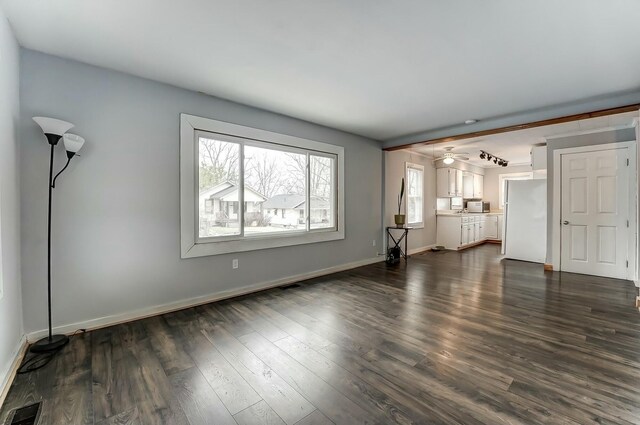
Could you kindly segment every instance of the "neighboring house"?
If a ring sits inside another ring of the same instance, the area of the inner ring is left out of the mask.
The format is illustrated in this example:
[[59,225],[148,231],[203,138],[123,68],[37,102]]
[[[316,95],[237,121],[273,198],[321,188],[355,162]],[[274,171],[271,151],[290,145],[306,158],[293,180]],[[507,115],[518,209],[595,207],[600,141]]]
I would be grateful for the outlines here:
[[[304,195],[280,194],[270,198],[262,204],[263,214],[269,218],[269,223],[273,225],[287,227],[293,227],[304,226],[305,212],[306,204]],[[311,223],[319,223],[328,222],[330,207],[330,201],[317,197],[312,197],[310,216]]]
[[[201,219],[217,226],[228,226],[238,223],[239,205],[239,191],[235,184],[229,182],[225,182],[211,188],[201,191],[199,195],[199,210]],[[262,217],[262,209],[261,205],[266,199],[265,197],[250,187],[245,186],[244,193],[244,202],[245,222],[259,221]]]

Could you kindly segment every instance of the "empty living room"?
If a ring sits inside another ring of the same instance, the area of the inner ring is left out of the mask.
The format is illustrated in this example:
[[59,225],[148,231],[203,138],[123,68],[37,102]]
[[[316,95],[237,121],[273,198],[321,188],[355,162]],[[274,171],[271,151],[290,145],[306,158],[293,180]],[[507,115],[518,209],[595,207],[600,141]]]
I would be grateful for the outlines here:
[[141,425],[640,424],[640,287],[639,270],[640,4],[639,0],[487,0],[417,1],[199,0],[165,1],[0,0],[0,425]]

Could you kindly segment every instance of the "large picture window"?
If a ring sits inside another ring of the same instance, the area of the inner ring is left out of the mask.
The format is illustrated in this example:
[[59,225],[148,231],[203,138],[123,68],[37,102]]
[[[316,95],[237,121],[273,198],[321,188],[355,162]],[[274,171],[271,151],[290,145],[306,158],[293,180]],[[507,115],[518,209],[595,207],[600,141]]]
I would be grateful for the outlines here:
[[423,214],[424,204],[424,194],[423,190],[424,184],[424,167],[418,164],[406,163],[406,176],[407,196],[406,200],[407,224],[413,227],[422,227],[424,224]]
[[327,144],[183,114],[181,118],[181,187],[182,257],[189,257],[225,253],[324,241],[344,238],[342,185],[343,163],[343,148]]

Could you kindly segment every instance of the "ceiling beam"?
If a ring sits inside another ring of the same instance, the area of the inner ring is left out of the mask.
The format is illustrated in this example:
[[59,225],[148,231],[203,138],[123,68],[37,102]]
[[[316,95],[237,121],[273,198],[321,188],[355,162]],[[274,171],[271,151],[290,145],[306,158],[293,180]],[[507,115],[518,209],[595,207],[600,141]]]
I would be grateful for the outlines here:
[[438,138],[384,148],[385,151],[393,151],[435,144],[455,142],[455,141],[504,133],[563,123],[571,122],[575,121],[636,111],[640,110],[640,104],[633,104],[625,106],[605,109],[544,120],[492,129],[478,131],[451,136]]

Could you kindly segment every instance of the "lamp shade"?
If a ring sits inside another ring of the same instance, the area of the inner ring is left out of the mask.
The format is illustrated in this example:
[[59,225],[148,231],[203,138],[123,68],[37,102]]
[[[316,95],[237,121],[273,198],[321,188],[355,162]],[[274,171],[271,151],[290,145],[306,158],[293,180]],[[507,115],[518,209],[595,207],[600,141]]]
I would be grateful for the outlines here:
[[73,127],[74,125],[68,122],[53,118],[43,117],[33,117],[33,119],[42,129],[45,134],[51,134],[61,136]]
[[82,137],[74,134],[66,133],[63,137],[64,144],[66,151],[74,154],[78,152],[82,147],[86,140]]

